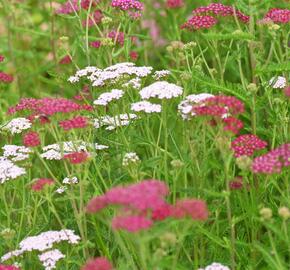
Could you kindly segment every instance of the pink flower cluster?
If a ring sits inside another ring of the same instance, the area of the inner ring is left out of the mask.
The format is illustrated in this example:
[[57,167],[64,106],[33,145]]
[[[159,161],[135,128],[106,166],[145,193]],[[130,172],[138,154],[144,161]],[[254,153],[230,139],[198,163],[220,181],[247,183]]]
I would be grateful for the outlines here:
[[111,5],[112,7],[117,8],[124,11],[133,10],[139,10],[139,11],[143,10],[144,6],[143,5],[140,1],[136,0],[112,0]]
[[166,3],[167,8],[173,9],[183,7],[184,5],[184,0],[167,0]]
[[231,145],[232,150],[234,151],[235,157],[246,156],[252,156],[256,150],[264,149],[267,145],[267,142],[262,140],[258,137],[256,135],[250,134],[246,134],[240,136],[233,141]]
[[102,257],[97,257],[99,258],[91,259],[80,269],[83,270],[113,270],[113,266],[112,265],[107,259],[108,258]]
[[84,20],[82,23],[84,27],[88,24],[88,27],[91,27],[101,23],[103,16],[104,18],[102,11],[98,9],[96,10],[89,16],[88,23],[87,20]]
[[114,30],[108,33],[108,37],[112,39],[115,43],[120,45],[121,46],[125,45],[124,44],[124,42],[125,34],[122,32],[118,32]]
[[66,64],[70,64],[72,61],[71,57],[68,55],[64,56],[64,57],[60,59],[59,64],[66,65]]
[[244,112],[244,105],[241,101],[236,98],[231,96],[227,96],[219,95],[220,96],[215,96],[205,99],[200,103],[197,104],[192,107],[192,112],[197,115],[204,116],[211,116],[215,119],[220,120],[225,125],[224,130],[233,132],[234,134],[238,134],[243,125],[242,121],[232,116],[240,114]]
[[4,72],[1,72],[0,70],[0,84],[1,82],[6,83],[10,83],[14,80],[13,76],[8,74]]
[[281,173],[283,167],[288,167],[290,164],[290,143],[282,145],[281,146],[273,150],[272,150],[265,154],[256,158],[253,160],[252,169],[254,173],[264,173],[266,174]]
[[37,180],[31,187],[31,189],[35,191],[39,191],[44,190],[42,189],[46,186],[49,186],[54,184],[54,180],[52,179],[45,178],[41,178]]
[[59,122],[60,127],[61,127],[66,131],[68,131],[72,129],[80,128],[84,128],[88,126],[88,119],[85,117],[81,116],[77,116],[73,118],[68,120],[64,120]]
[[35,147],[39,145],[40,145],[40,139],[38,133],[33,131],[31,131],[29,132],[24,135],[22,141],[23,139],[23,145],[25,145],[27,147]]
[[36,115],[45,115],[49,116],[53,115],[57,113],[66,113],[85,110],[91,111],[92,110],[92,106],[86,105],[81,105],[71,100],[63,98],[44,98],[40,99],[28,98],[22,98],[18,104],[13,107],[8,108],[8,113],[11,114],[21,111],[25,111],[26,110],[31,111]]
[[0,55],[0,63],[4,61],[5,59],[6,58],[2,55]]
[[224,17],[228,16],[232,17],[236,16],[238,19],[244,23],[248,22],[250,17],[242,13],[241,11],[237,10],[232,6],[227,6],[220,3],[212,3],[207,6],[202,6],[195,9],[192,12],[194,16],[181,26],[182,29],[195,30],[201,29],[204,28],[209,28],[213,26],[218,23],[218,20],[214,17],[216,16],[220,16]]
[[286,9],[272,8],[274,9],[270,9],[264,17],[265,20],[270,20],[276,23],[280,23],[285,24],[290,22],[290,10]]
[[79,91],[78,95],[77,95],[73,97],[75,100],[82,101],[87,100],[91,100],[92,98],[89,87],[86,85],[80,90],[82,91]]
[[86,162],[89,157],[89,153],[85,152],[71,152],[73,153],[69,153],[64,155],[64,159],[68,160],[71,164],[80,164]]
[[188,21],[181,25],[181,29],[194,30],[196,30],[204,28],[210,28],[219,22],[214,17],[207,15],[204,16],[194,16],[188,20]]
[[61,5],[61,7],[57,10],[57,14],[71,14],[77,12],[82,8],[83,9],[87,9],[91,6],[95,6],[99,1],[95,0],[81,0],[80,6],[79,4],[79,0],[68,0],[68,1]]
[[120,212],[112,221],[112,227],[115,229],[122,229],[131,232],[136,232],[143,229],[147,229],[154,225],[154,221],[163,220],[170,217],[179,219],[180,218],[190,217],[195,220],[206,220],[208,216],[208,211],[204,201],[193,199],[179,200],[174,206],[166,202],[165,198],[169,193],[169,189],[165,183],[157,180],[144,180],[141,182],[124,187],[116,187],[111,189],[101,196],[94,197],[87,205],[87,211],[90,213],[95,213],[111,205],[116,205],[121,206]]
[[21,269],[12,265],[8,266],[10,265],[2,265],[1,263],[0,268],[0,270],[21,270]]

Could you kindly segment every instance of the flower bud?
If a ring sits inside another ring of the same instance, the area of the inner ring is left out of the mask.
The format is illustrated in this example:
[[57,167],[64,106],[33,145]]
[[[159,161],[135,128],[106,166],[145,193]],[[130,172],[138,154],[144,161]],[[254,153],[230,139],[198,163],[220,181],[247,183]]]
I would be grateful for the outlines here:
[[272,210],[269,208],[262,208],[259,212],[261,216],[264,220],[268,220],[272,218]]
[[279,208],[278,212],[279,216],[283,218],[285,220],[289,219],[290,215],[290,211],[288,207],[283,207]]

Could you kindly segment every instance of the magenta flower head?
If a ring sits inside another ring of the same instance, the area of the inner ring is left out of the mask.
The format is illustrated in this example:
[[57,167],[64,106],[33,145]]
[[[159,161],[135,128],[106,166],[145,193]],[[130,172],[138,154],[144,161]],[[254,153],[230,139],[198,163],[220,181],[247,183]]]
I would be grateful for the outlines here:
[[0,63],[4,61],[5,57],[2,55],[0,55]]
[[113,218],[112,223],[112,228],[115,230],[125,230],[132,233],[137,232],[141,230],[145,230],[150,228],[153,224],[153,221],[143,216],[117,216]]
[[272,8],[274,9],[270,9],[264,17],[263,19],[266,20],[270,20],[275,23],[277,23],[286,24],[290,22],[290,10],[286,9]]
[[29,132],[24,135],[22,141],[23,139],[23,145],[25,145],[27,147],[35,147],[39,145],[40,145],[40,139],[38,133],[33,131],[31,131]]
[[184,0],[167,0],[166,3],[166,7],[172,9],[180,8],[184,6]]
[[0,268],[0,270],[21,270],[21,269],[15,266],[9,265],[11,266],[7,265],[2,265],[1,263]]
[[246,156],[252,156],[256,150],[264,149],[267,145],[267,142],[262,140],[258,137],[256,135],[250,134],[246,134],[240,136],[233,141],[231,145],[232,150],[234,151],[235,157]]
[[66,131],[68,131],[72,129],[80,129],[84,128],[88,126],[88,119],[85,117],[81,116],[77,116],[73,118],[68,120],[64,120],[59,122],[60,127],[61,127]]
[[43,178],[39,178],[31,187],[32,190],[35,191],[39,191],[43,190],[45,186],[49,186],[54,184],[55,183],[53,179]]
[[218,23],[217,19],[214,18],[214,17],[207,15],[203,16],[194,16],[188,20],[188,21],[181,25],[180,29],[186,29],[191,31],[193,30],[197,30],[205,28],[210,28]]
[[265,154],[256,158],[253,160],[252,169],[254,173],[261,173],[268,174],[281,173],[283,168],[285,167],[289,167],[290,163],[290,143],[286,144],[284,144],[277,148],[273,150],[272,150]]
[[112,265],[108,260],[107,258],[103,257],[97,257],[99,258],[91,259],[83,266],[82,266],[81,270],[113,270],[113,266]]
[[136,0],[112,0],[111,5],[113,7],[117,9],[119,9],[125,11],[132,10],[139,11],[143,10],[144,6],[143,5],[140,1]]
[[73,153],[69,153],[64,155],[64,159],[68,160],[71,164],[78,164],[85,163],[88,159],[90,155],[88,154],[90,153],[84,152],[71,152]]
[[4,83],[8,84],[12,82],[13,82],[14,79],[12,75],[6,74],[8,73],[2,72],[0,70],[0,84],[1,82]]

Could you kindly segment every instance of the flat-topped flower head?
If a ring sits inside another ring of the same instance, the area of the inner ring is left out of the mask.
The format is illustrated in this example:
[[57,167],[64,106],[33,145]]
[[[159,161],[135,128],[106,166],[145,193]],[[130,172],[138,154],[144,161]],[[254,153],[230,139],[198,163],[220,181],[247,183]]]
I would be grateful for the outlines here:
[[141,102],[132,103],[131,106],[131,110],[135,112],[155,113],[160,113],[162,108],[160,104],[154,104],[148,101],[139,101]]
[[73,14],[81,10],[82,9],[89,9],[90,5],[93,6],[94,6],[100,1],[96,0],[80,0],[82,1],[76,0],[68,0],[63,4],[62,4],[58,10],[55,12],[58,14]]
[[21,270],[21,269],[15,266],[11,265],[4,265],[0,264],[0,270]]
[[0,70],[0,84],[1,82],[7,84],[8,84],[13,82],[14,78],[13,76],[4,72],[1,72]]
[[144,4],[137,0],[112,0],[111,5],[113,7],[117,9],[119,9],[125,11],[132,10],[139,11],[143,10],[144,6],[142,5]]
[[119,100],[124,95],[124,91],[118,89],[114,89],[109,92],[103,93],[94,101],[94,105],[106,106],[111,102],[114,100]]
[[270,9],[264,17],[264,19],[273,21],[275,23],[279,23],[286,24],[290,22],[290,11],[289,9],[285,9],[274,8]]
[[167,0],[166,3],[166,7],[172,9],[180,8],[184,6],[185,2],[184,4],[184,0]]
[[253,160],[252,167],[253,172],[256,173],[272,174],[277,173],[281,173],[283,168],[289,167],[290,163],[290,144],[288,143],[276,148],[261,156],[257,157]]
[[119,114],[121,115],[112,116],[108,116],[108,115],[100,117],[101,118],[95,119],[94,120],[94,127],[97,129],[103,127],[105,127],[106,130],[114,130],[119,127],[126,126],[127,126],[133,121],[137,119],[139,117],[135,114]]
[[282,89],[286,87],[287,83],[287,82],[286,78],[282,76],[277,76],[279,77],[272,77],[269,82],[269,84],[272,88],[277,89]]
[[64,155],[64,159],[68,160],[71,164],[79,164],[83,163],[87,161],[89,157],[89,153],[85,152],[71,152],[73,153],[69,153]]
[[25,130],[30,129],[32,125],[31,121],[29,119],[25,118],[14,118],[3,127],[3,129],[10,131],[11,134],[18,134]]
[[170,99],[175,98],[183,94],[183,88],[177,85],[163,81],[158,81],[144,88],[139,92],[142,99],[158,98],[159,99]]
[[40,138],[38,133],[34,131],[31,131],[25,134],[24,135],[22,139],[23,143],[26,147],[35,147],[39,145],[40,145]]
[[226,266],[221,264],[222,263],[217,263],[215,262],[209,265],[204,268],[197,269],[200,270],[230,270],[230,268]]
[[143,216],[117,216],[113,218],[112,223],[112,228],[115,230],[125,230],[132,233],[137,232],[141,231],[139,230],[144,230],[148,229],[153,225],[153,221]]
[[18,166],[11,161],[5,157],[1,157],[0,155],[0,184],[2,184],[10,180],[15,179],[26,174],[26,170],[23,168]]
[[100,257],[96,258],[88,260],[84,266],[82,266],[81,270],[113,270],[113,266],[112,265],[108,260],[107,258],[103,257]]
[[39,191],[43,190],[45,186],[49,186],[54,184],[56,182],[52,179],[46,178],[39,178],[31,187],[32,190],[35,191]]
[[246,156],[252,156],[256,150],[264,149],[267,145],[267,142],[262,140],[258,137],[256,135],[250,134],[246,134],[238,137],[232,142],[231,147],[235,154],[235,157]]
[[128,152],[130,153],[126,153],[123,158],[122,165],[126,167],[126,166],[130,166],[129,165],[138,163],[140,160],[139,156],[134,152]]
[[71,119],[65,120],[59,122],[59,126],[63,128],[63,130],[68,131],[72,129],[79,129],[86,128],[88,125],[88,121],[87,117],[81,116],[76,116]]
[[58,261],[64,258],[65,258],[65,256],[61,251],[57,249],[53,249],[45,252],[39,255],[38,256],[39,259],[43,266],[44,266],[45,270],[49,270],[56,269],[56,265]]
[[202,15],[204,16],[194,16],[192,17],[187,21],[183,24],[182,24],[180,28],[182,29],[186,29],[191,31],[194,30],[205,29],[210,28],[218,23],[218,20],[215,18],[211,16],[207,15]]

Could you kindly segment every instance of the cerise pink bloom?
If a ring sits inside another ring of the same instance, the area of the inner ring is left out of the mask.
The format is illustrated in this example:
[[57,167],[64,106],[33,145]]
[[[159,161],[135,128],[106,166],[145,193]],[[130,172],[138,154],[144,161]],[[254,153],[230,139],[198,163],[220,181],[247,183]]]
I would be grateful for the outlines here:
[[204,16],[194,16],[188,20],[188,21],[181,25],[181,29],[194,30],[196,30],[204,28],[210,28],[219,22],[214,17],[207,15]]
[[290,10],[286,9],[272,8],[274,9],[270,9],[264,17],[264,19],[268,19],[276,23],[279,23],[286,24],[290,22]]
[[166,3],[167,8],[176,9],[174,8],[179,8],[184,6],[184,0],[167,0]]
[[13,82],[14,79],[12,75],[6,74],[8,73],[2,72],[0,70],[0,84],[1,82],[5,83],[9,83]]
[[21,269],[15,266],[11,265],[2,265],[1,263],[0,268],[0,270],[21,270]]
[[40,145],[40,139],[38,133],[33,131],[31,131],[29,132],[25,134],[24,133],[23,140],[23,145],[25,145],[27,147],[35,147],[39,145]]
[[107,258],[103,257],[99,257],[97,258],[91,259],[83,266],[82,266],[81,270],[113,270],[113,267],[111,263],[109,262]]
[[71,152],[73,153],[66,154],[64,155],[64,159],[68,160],[71,164],[79,164],[83,163],[87,161],[89,157],[89,153],[85,152]]
[[83,128],[87,127],[88,125],[88,121],[86,117],[81,116],[77,116],[73,118],[72,119],[60,121],[59,124],[65,131],[68,131],[72,129]]
[[54,180],[52,179],[45,178],[41,178],[37,180],[31,187],[31,189],[35,191],[39,191],[44,190],[42,189],[46,186],[49,186],[54,184]]
[[59,64],[70,64],[72,61],[71,57],[68,55],[64,56],[64,57],[60,59]]
[[125,230],[132,233],[137,232],[141,230],[149,229],[153,224],[153,221],[143,216],[117,216],[113,218],[112,223],[112,228],[116,230]]

